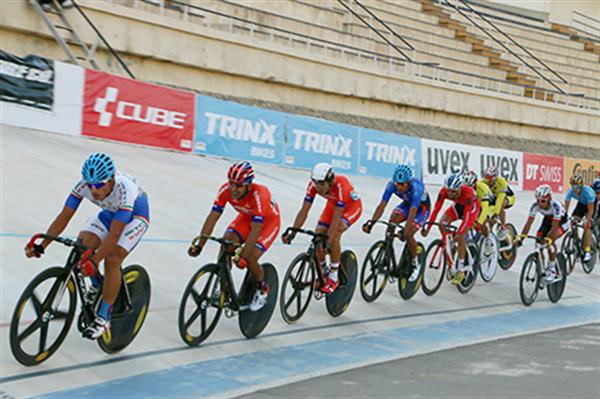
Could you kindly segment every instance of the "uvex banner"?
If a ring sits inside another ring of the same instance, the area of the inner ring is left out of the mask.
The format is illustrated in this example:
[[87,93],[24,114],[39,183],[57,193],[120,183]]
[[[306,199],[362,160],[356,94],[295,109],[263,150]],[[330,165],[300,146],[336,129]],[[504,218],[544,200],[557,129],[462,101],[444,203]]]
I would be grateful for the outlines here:
[[569,179],[573,174],[578,173],[582,175],[584,179],[584,184],[590,185],[596,177],[598,172],[600,171],[600,161],[595,161],[583,159],[564,158],[564,184],[565,192],[570,188]]
[[214,155],[225,156],[233,158],[281,164],[283,161],[285,114],[268,110],[204,96],[197,96],[195,139],[194,152]]
[[520,152],[488,148],[476,146],[423,139],[421,143],[423,164],[423,175],[425,183],[442,184],[446,175],[467,170],[473,170],[480,176],[490,166],[495,165],[498,169],[500,175],[507,179],[514,189],[521,190],[523,183],[523,154]]
[[524,179],[523,184],[523,190],[535,190],[540,184],[546,184],[551,185],[553,192],[563,193],[563,158],[527,153],[523,153]]
[[193,93],[181,91],[111,75],[96,71],[86,70],[84,96],[83,122],[82,133],[84,135],[158,147],[186,151],[191,151],[193,135],[195,97]]
[[331,163],[336,171],[343,173],[358,173],[358,128],[353,126],[340,124],[314,118],[289,115],[287,121],[285,165],[301,168],[312,168],[316,163],[323,162]]
[[420,139],[404,136],[397,134],[360,128],[360,162],[359,173],[374,176],[378,176],[386,178],[391,178],[395,167],[399,164],[407,164],[413,167],[415,176],[421,177],[421,156]]

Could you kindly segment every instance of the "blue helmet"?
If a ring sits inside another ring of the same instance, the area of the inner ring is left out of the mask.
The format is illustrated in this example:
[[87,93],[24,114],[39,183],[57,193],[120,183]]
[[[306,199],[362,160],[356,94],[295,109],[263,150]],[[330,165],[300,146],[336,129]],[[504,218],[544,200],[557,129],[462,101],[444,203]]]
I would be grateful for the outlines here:
[[104,182],[110,179],[115,173],[115,165],[111,158],[106,153],[96,153],[89,156],[84,162],[82,169],[82,176],[86,183],[91,184]]
[[597,193],[600,192],[600,178],[598,178],[594,180],[591,185],[592,189]]
[[393,177],[394,183],[400,183],[400,184],[408,182],[413,176],[413,172],[412,168],[408,165],[404,164],[400,164],[395,169]]
[[447,189],[452,190],[457,190],[462,186],[464,182],[464,178],[462,173],[453,173],[446,178],[444,182],[444,185]]

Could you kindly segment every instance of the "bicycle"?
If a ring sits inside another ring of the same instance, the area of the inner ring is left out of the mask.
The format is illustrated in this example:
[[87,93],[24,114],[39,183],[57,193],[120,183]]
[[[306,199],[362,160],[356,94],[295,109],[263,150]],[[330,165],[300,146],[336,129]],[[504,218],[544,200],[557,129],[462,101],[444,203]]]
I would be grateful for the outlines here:
[[[420,288],[423,270],[423,260],[424,246],[419,242],[417,243],[418,263],[420,269],[418,278],[414,281],[408,281],[413,271],[410,260],[410,253],[406,244],[398,261],[396,259],[393,241],[397,238],[404,241],[404,227],[397,224],[388,222],[381,220],[374,221],[399,230],[399,232],[390,232],[386,233],[385,239],[375,242],[368,251],[362,266],[360,277],[361,284],[360,287],[362,297],[367,302],[373,302],[380,296],[388,282],[391,284],[395,283],[397,278],[399,293],[403,299],[407,300],[413,297]],[[381,282],[378,284],[379,277],[381,277]],[[368,287],[372,282],[372,288]]]
[[[301,318],[307,309],[312,297],[319,301],[325,296],[326,308],[331,317],[338,317],[346,311],[352,299],[356,285],[357,275],[357,262],[356,255],[350,250],[342,251],[339,272],[339,286],[333,293],[326,295],[320,291],[328,276],[328,269],[321,266],[317,257],[318,248],[324,251],[328,250],[327,243],[328,235],[298,228],[288,227],[284,234],[290,237],[290,244],[297,233],[305,234],[312,237],[308,249],[295,257],[288,268],[282,283],[282,290],[280,296],[280,310],[282,318],[289,324],[293,324]],[[295,310],[294,314],[290,309],[295,303]],[[288,297],[288,288],[291,292]]]
[[264,278],[270,288],[266,303],[259,311],[250,311],[249,306],[255,293],[256,284],[251,274],[247,269],[242,285],[237,292],[231,271],[234,252],[230,250],[243,246],[242,244],[222,238],[207,236],[198,236],[192,241],[192,245],[198,245],[200,239],[215,241],[221,245],[217,263],[209,263],[199,268],[189,281],[183,293],[180,303],[178,315],[178,324],[180,336],[186,344],[193,347],[198,345],[208,338],[215,328],[224,309],[226,318],[232,318],[238,315],[238,325],[243,335],[249,339],[256,337],[264,330],[270,320],[276,303],[278,288],[278,276],[275,267],[270,263],[261,263],[264,273]]
[[[83,332],[95,319],[95,310],[101,296],[92,299],[84,276],[78,266],[79,262],[82,258],[91,256],[92,250],[84,246],[77,240],[51,236],[44,234],[35,234],[27,245],[34,248],[38,239],[46,239],[58,242],[72,249],[64,266],[56,266],[48,268],[37,275],[26,287],[19,299],[12,316],[10,328],[10,342],[12,354],[18,362],[26,366],[31,366],[39,364],[50,358],[59,348],[66,337],[75,315],[78,291],[82,304],[77,324],[78,332]],[[141,265],[129,265],[122,270],[122,281],[121,288],[113,307],[110,330],[102,335],[97,341],[100,348],[108,354],[117,353],[129,345],[138,334],[145,320],[149,306],[151,289],[147,271]],[[34,346],[26,342],[39,330],[39,340]],[[62,327],[57,329],[49,327],[58,327],[56,322],[62,320]],[[19,327],[26,324],[26,328],[21,331]],[[32,317],[33,321],[29,324],[27,320]],[[98,270],[100,280],[102,276]]]
[[498,258],[497,256],[498,266],[504,270],[510,269],[516,260],[517,248],[513,244],[515,238],[518,234],[516,227],[510,222],[505,224],[505,229],[502,229],[499,218],[496,214],[491,221],[490,232],[492,232],[496,239],[498,250]]
[[[425,294],[429,296],[435,294],[440,287],[445,273],[447,280],[451,280],[455,274],[453,267],[457,254],[458,247],[454,238],[457,228],[451,225],[443,225],[439,223],[426,223],[429,225],[436,225],[442,227],[442,238],[432,241],[425,252],[425,259],[422,288]],[[467,242],[467,248],[465,261],[468,266],[463,280],[456,286],[459,291],[464,294],[470,291],[474,285],[479,271],[478,262],[478,248],[474,240],[470,239]]]
[[592,251],[592,258],[587,262],[583,261],[584,254],[583,245],[583,240],[579,235],[579,230],[584,228],[580,218],[572,217],[569,219],[572,221],[571,228],[564,237],[561,247],[561,251],[566,257],[567,269],[566,267],[567,275],[572,273],[575,268],[577,262],[580,262],[585,273],[590,274],[593,270],[597,261],[596,252],[598,249],[598,242],[595,234],[592,234],[592,241],[590,247]]
[[[548,268],[544,254],[544,250],[549,251],[553,241],[547,237],[541,243],[539,238],[535,236],[526,236],[526,238],[536,239],[536,246],[534,251],[526,259],[521,270],[520,281],[520,296],[522,303],[526,306],[530,306],[536,299],[539,291],[547,287],[547,295],[550,301],[554,303],[558,302],[562,296],[565,288],[567,276],[566,267],[566,261],[564,256],[561,252],[556,255],[557,262],[559,267],[556,279],[550,283],[546,282],[545,275]],[[531,292],[528,294],[526,283],[532,285]]]

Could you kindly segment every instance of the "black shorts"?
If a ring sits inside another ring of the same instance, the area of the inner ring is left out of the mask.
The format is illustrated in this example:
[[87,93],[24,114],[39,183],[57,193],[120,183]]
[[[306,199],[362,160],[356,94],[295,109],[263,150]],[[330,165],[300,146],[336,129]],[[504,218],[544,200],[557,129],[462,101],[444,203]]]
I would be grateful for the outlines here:
[[[537,232],[537,237],[544,238],[548,235],[552,228],[552,223],[554,219],[553,216],[545,216]],[[568,219],[565,214],[561,219],[559,223],[559,237],[562,236],[569,227],[569,223]]]
[[572,216],[574,217],[578,217],[579,219],[583,219],[588,212],[588,206],[587,204],[585,205],[578,201],[577,205],[573,211]]

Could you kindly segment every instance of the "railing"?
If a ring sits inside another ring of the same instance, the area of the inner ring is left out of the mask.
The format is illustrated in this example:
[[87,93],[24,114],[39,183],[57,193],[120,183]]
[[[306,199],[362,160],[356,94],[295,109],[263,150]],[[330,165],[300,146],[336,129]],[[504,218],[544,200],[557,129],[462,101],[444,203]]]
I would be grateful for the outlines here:
[[572,18],[572,23],[574,28],[580,32],[585,34],[598,43],[600,40],[600,20],[581,13],[573,9]]
[[[533,86],[523,85],[503,80],[428,64],[408,62],[398,57],[327,40],[275,27],[223,13],[200,6],[201,3],[188,3],[177,0],[135,0],[127,5],[116,0],[110,1],[136,8],[143,4],[155,5],[157,13],[164,14],[167,8],[178,9],[183,20],[187,20],[190,14],[198,15],[204,13],[201,24],[206,27],[240,35],[245,38],[286,45],[298,51],[303,51],[313,57],[317,54],[334,57],[346,62],[355,62],[362,65],[370,66],[388,74],[396,74],[402,77],[411,77],[437,85],[448,87],[468,88],[486,94],[499,94],[520,97],[529,97],[528,100],[537,101],[538,96],[543,98],[545,102],[570,107],[592,110],[600,110],[600,99],[582,96],[575,96]],[[226,22],[211,22],[208,14],[218,17]]]

